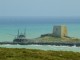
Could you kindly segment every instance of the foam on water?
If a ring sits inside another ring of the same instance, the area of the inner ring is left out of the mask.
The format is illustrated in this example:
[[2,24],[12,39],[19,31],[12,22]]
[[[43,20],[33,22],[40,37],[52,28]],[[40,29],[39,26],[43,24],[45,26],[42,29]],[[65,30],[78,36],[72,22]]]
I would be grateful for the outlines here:
[[12,45],[6,44],[8,45],[4,44],[6,45],[0,45],[0,47],[11,48],[23,48],[30,49],[34,49],[47,50],[60,51],[67,51],[80,52],[80,47],[72,46],[73,47],[67,46],[61,46],[49,45]]

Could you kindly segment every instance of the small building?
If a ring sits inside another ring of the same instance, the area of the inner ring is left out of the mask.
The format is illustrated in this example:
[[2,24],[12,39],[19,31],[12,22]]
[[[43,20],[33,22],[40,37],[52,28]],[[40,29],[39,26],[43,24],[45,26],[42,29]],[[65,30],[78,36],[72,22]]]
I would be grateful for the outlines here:
[[54,37],[61,37],[62,38],[67,36],[68,35],[67,32],[67,27],[65,25],[62,25],[58,26],[54,26],[53,29],[53,33]]
[[65,38],[63,37],[68,37],[67,28],[65,25],[60,25],[58,26],[54,26],[53,29],[53,33],[49,34],[44,34],[40,36],[42,37],[49,36],[56,37]]

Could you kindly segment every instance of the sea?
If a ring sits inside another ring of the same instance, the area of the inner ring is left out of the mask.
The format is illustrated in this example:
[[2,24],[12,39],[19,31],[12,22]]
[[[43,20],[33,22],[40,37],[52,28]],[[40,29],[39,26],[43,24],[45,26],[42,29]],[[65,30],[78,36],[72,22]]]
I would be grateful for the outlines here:
[[[80,25],[78,21],[78,23],[72,22],[74,21],[71,22],[70,18],[68,21],[66,18],[66,21],[64,21],[60,19],[54,19],[56,20],[52,19],[51,20],[49,19],[43,19],[41,20],[37,18],[36,20],[35,18],[31,19],[27,18],[29,19],[20,18],[22,19],[18,18],[0,18],[0,42],[8,42],[6,41],[12,42],[13,40],[16,36],[18,32],[19,29],[20,33],[24,33],[24,32],[26,28],[26,38],[31,39],[33,39],[41,36],[41,34],[43,34],[52,33],[53,31],[53,26],[58,25],[63,25],[67,26],[68,34],[68,36],[76,38],[80,38]],[[30,48],[34,49],[49,50],[56,50],[71,51],[75,51],[78,52],[76,51],[80,52],[80,47],[76,47],[72,46],[74,47],[62,46],[57,46],[43,45],[45,46],[41,45],[23,45],[25,46],[21,45],[0,45],[0,47],[15,48],[26,48],[30,49],[28,48],[32,49]],[[70,23],[69,21],[70,19]]]

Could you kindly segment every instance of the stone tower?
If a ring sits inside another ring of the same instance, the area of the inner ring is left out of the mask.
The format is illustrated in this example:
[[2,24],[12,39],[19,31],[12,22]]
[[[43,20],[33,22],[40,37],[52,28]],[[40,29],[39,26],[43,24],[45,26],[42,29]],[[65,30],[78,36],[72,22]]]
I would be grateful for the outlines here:
[[67,36],[67,27],[63,25],[59,25],[61,26],[54,26],[53,29],[53,35],[56,37],[61,37],[62,38]]

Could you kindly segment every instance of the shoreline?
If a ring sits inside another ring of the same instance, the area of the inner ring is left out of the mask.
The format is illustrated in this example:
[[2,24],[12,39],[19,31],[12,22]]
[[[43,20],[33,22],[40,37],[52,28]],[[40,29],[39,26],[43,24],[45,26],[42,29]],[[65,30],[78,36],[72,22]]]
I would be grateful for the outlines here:
[[21,43],[17,42],[18,43],[10,42],[0,42],[0,45],[8,44],[13,45],[18,45],[16,44],[23,45],[49,45],[62,46],[73,46],[80,47],[80,43],[76,42],[78,43],[72,42],[73,43],[69,42],[71,43],[67,42],[31,42],[23,43],[19,42]]

